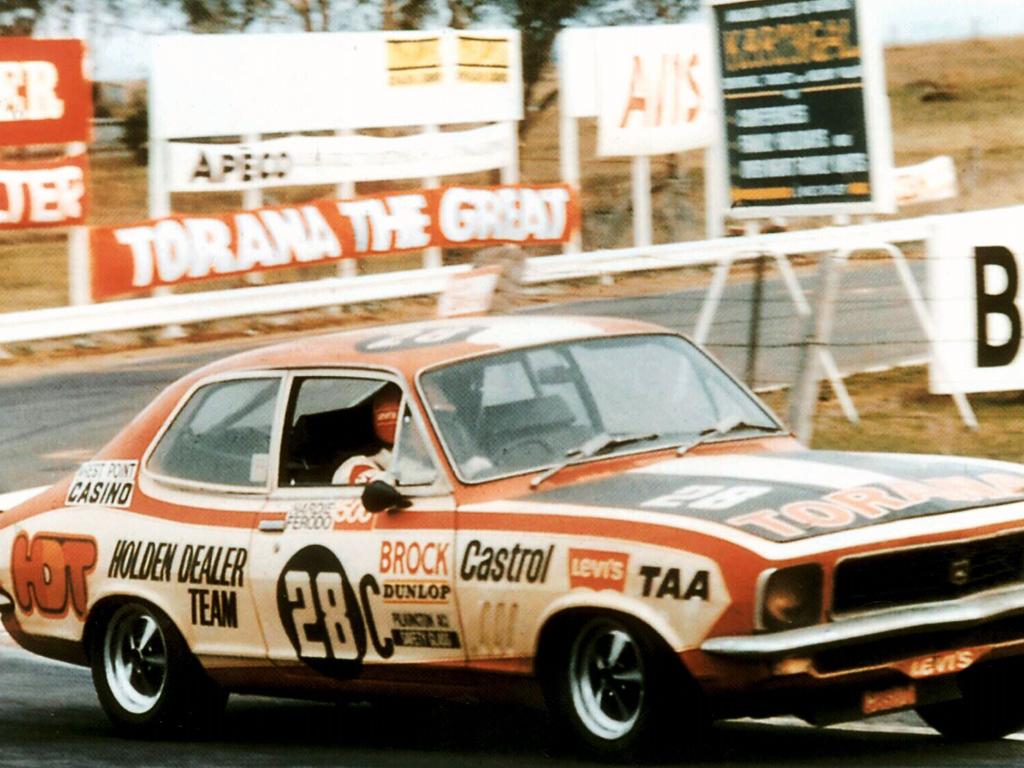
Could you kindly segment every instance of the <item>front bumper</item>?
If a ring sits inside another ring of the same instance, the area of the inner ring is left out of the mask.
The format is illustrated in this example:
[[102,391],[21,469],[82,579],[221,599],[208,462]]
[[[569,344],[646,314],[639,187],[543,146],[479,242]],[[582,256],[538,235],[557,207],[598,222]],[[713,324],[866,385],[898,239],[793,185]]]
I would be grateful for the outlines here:
[[[967,597],[958,600],[896,609],[882,613],[850,618],[793,630],[767,634],[717,637],[706,640],[700,647],[703,652],[738,660],[771,661],[785,657],[810,656],[835,649],[909,636],[953,634],[995,624],[1007,625],[1007,621],[1024,616],[1024,590],[1018,587],[1010,591]],[[1019,638],[1024,641],[1024,625]],[[1003,642],[1013,638],[1004,637]]]

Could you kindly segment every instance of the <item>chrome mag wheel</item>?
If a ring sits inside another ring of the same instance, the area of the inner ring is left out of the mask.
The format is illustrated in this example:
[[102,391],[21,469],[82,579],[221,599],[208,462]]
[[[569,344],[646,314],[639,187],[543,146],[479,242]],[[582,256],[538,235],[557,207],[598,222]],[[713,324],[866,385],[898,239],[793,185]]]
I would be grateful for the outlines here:
[[126,605],[116,611],[107,626],[103,643],[103,666],[107,686],[118,704],[128,713],[142,715],[152,711],[160,701],[168,681],[168,658],[166,637],[156,617],[144,607],[137,605]]
[[643,654],[636,640],[626,627],[611,619],[592,619],[577,636],[571,648],[569,670],[569,689],[576,714],[583,726],[595,736],[611,741],[627,736],[636,726],[645,705],[645,672]]

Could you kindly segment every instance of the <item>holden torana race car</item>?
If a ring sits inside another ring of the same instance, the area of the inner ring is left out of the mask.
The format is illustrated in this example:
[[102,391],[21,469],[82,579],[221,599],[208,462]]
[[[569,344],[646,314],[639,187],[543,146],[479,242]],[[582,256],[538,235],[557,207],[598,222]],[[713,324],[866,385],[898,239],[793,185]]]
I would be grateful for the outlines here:
[[653,325],[609,319],[516,317],[451,320],[344,332],[244,353],[203,368],[169,387],[94,458],[48,491],[0,514],[0,583],[4,627],[21,646],[40,655],[90,666],[100,702],[118,730],[142,735],[210,722],[233,692],[328,697],[386,694],[506,696],[546,703],[558,729],[591,753],[629,755],[712,719],[790,713],[821,723],[912,708],[948,737],[995,738],[1024,724],[1024,466],[971,459],[814,451],[803,448],[756,398],[688,340]]

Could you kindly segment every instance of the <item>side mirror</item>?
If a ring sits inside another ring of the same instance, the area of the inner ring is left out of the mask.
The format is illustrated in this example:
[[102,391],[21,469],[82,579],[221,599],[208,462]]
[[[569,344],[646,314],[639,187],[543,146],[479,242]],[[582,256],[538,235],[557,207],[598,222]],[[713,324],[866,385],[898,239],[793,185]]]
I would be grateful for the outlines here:
[[384,480],[374,480],[365,486],[361,496],[362,505],[368,512],[377,513],[407,508],[413,503],[393,486]]

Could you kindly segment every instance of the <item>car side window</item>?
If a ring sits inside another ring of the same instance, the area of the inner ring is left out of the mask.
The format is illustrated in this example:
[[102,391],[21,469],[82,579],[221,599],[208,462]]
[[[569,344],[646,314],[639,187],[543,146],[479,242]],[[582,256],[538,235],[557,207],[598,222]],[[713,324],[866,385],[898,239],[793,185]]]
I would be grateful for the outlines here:
[[252,378],[212,383],[197,389],[161,438],[148,461],[149,471],[170,478],[228,486],[245,487],[261,487],[267,485],[272,425],[281,379],[276,378]]
[[282,442],[279,481],[280,487],[339,486],[358,486],[386,475],[401,485],[422,485],[434,483],[437,477],[436,469],[422,435],[403,399],[402,389],[393,382],[365,377],[310,376],[295,378],[287,411]]
[[399,486],[431,485],[438,480],[438,473],[433,460],[433,455],[425,440],[422,432],[413,418],[408,406],[403,409],[400,430],[390,473]]

